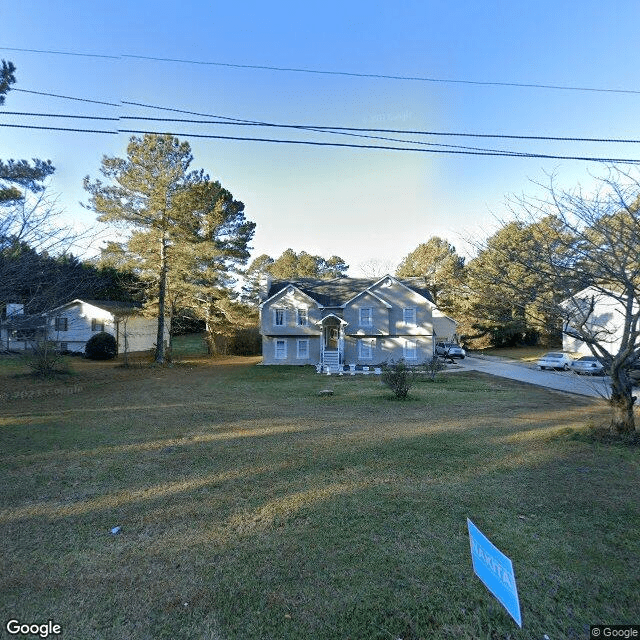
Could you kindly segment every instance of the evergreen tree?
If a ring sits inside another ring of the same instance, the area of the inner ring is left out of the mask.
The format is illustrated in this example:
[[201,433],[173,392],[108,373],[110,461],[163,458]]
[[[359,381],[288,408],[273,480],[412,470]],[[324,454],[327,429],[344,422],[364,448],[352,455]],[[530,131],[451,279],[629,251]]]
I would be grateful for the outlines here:
[[145,286],[146,305],[157,315],[158,327],[155,362],[162,363],[165,357],[163,343],[165,318],[183,307],[195,309],[206,318],[215,316],[225,306],[233,281],[233,271],[248,259],[248,244],[253,236],[255,225],[244,218],[244,206],[217,182],[212,181],[201,171],[189,171],[192,157],[189,145],[169,135],[146,134],[143,138],[132,137],[127,150],[127,159],[103,157],[101,173],[113,183],[108,185],[85,178],[85,187],[91,195],[90,207],[100,214],[99,220],[128,226],[134,230],[127,242],[110,246],[103,256],[102,263],[132,271]]
[[396,272],[398,278],[421,277],[429,291],[435,303],[444,310],[449,311],[453,309],[464,278],[464,258],[460,257],[452,245],[439,237],[433,236],[425,243],[421,244],[403,259]]

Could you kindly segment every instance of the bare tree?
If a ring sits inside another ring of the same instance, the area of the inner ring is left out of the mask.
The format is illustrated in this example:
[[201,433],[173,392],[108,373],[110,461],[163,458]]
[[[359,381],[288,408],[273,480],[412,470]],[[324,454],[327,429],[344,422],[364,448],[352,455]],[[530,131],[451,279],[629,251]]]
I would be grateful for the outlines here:
[[[511,211],[522,225],[520,244],[501,250],[514,271],[554,289],[555,295],[542,297],[537,303],[537,309],[528,308],[526,312],[563,319],[563,332],[584,343],[595,357],[603,363],[611,378],[610,404],[612,411],[610,429],[612,433],[629,433],[635,431],[633,385],[627,371],[640,360],[640,174],[635,169],[611,167],[606,175],[595,179],[595,189],[587,194],[579,188],[572,191],[558,189],[552,176],[544,198],[519,197],[510,201]],[[522,299],[522,278],[512,278],[513,273],[491,271],[484,278],[491,278],[493,287],[483,288],[483,294],[517,301]],[[595,315],[598,301],[610,300],[613,314],[617,320],[613,326],[599,322]],[[480,251],[489,251],[486,243]],[[583,294],[587,286],[590,296]]]

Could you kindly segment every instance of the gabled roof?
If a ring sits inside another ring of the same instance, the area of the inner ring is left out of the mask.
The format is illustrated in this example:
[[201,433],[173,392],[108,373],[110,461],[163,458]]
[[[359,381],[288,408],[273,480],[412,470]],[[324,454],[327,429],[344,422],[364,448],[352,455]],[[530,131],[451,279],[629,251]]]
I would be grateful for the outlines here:
[[[340,307],[358,295],[380,282],[383,278],[351,278],[343,277],[329,280],[302,278],[290,280],[278,280],[272,281],[267,294],[267,300],[271,298],[289,285],[294,286],[324,307]],[[411,278],[401,279],[392,278],[396,281],[426,298],[429,301],[433,303],[432,297],[426,288],[421,278]]]
[[132,302],[112,301],[106,300],[89,300],[75,299],[46,312],[49,315],[77,304],[87,304],[107,311],[115,316],[125,314],[130,314],[142,309],[142,305],[140,303]]
[[308,298],[313,302],[318,303],[320,307],[324,305],[319,304],[317,300],[309,295],[309,294],[299,287],[297,281],[282,281],[283,286],[278,288],[273,292],[271,287],[268,293],[267,297],[260,305],[261,308],[263,306],[268,302],[280,294],[288,289],[292,289],[299,292],[299,293]]

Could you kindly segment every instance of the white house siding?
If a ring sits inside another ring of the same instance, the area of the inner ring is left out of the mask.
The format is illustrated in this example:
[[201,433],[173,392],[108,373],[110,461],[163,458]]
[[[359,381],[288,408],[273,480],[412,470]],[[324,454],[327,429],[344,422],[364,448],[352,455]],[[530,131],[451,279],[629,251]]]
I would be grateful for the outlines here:
[[86,343],[90,338],[101,330],[98,326],[92,331],[92,320],[103,323],[105,332],[115,335],[115,328],[113,316],[107,311],[84,302],[79,302],[72,305],[61,307],[50,314],[47,321],[48,339],[60,344],[66,344],[68,351],[83,352]]
[[[599,343],[611,353],[615,353],[619,350],[624,329],[625,310],[623,305],[612,296],[607,295],[603,292],[592,288],[587,288],[569,299],[563,302],[563,307],[583,320],[593,302],[593,309],[588,318],[585,327],[591,334],[597,337]],[[581,340],[565,333],[563,337],[563,350],[572,353],[591,355],[589,347]],[[564,327],[564,331],[571,329],[571,321]]]
[[[157,340],[157,319],[138,316],[128,316],[125,320],[121,318],[118,323],[118,347],[119,353],[123,353],[126,347],[128,352],[145,351],[154,348]],[[167,324],[165,322],[165,343],[168,343],[169,335]]]
[[[323,317],[332,314],[346,322],[342,326],[344,341],[343,362],[347,364],[374,365],[407,357],[407,340],[415,350],[413,361],[419,363],[429,359],[433,356],[435,338],[450,339],[455,333],[456,322],[443,315],[429,299],[392,278],[388,277],[358,292],[354,291],[351,298],[339,306],[324,307],[293,286],[286,287],[263,303],[261,310],[261,331],[263,338],[263,364],[317,364],[321,357],[322,326],[317,322]],[[303,335],[309,338],[309,361],[298,360],[295,340]],[[300,327],[295,325],[295,309],[300,305],[308,305],[309,327]],[[276,359],[276,339],[286,340],[286,358]],[[359,346],[362,339],[371,341],[371,358],[364,358]],[[285,324],[278,326],[274,322],[274,311],[277,307],[285,311]],[[371,324],[362,323],[361,309],[371,309]],[[406,315],[413,315],[416,322],[408,322],[409,318],[405,316],[405,309],[413,310]],[[325,295],[330,284],[324,286]]]
[[434,310],[432,321],[433,331],[436,341],[452,341],[456,333],[457,326],[455,321],[447,316],[443,315],[439,310]]
[[[270,364],[293,365],[316,365],[320,360],[320,341],[318,337],[294,336],[269,336],[263,338],[263,364]],[[298,340],[308,340],[308,357],[304,358],[298,357]],[[277,358],[277,343],[280,341],[284,342],[286,358]]]
[[[83,352],[87,341],[96,334],[103,331],[117,337],[119,353],[125,351],[125,333],[127,342],[126,348],[130,352],[151,350],[155,346],[157,334],[157,319],[147,318],[137,315],[131,315],[127,310],[126,323],[123,314],[119,317],[105,309],[83,301],[75,301],[50,312],[48,319],[48,338],[61,345],[66,344],[68,351]],[[168,344],[169,334],[169,327],[165,322],[165,344]],[[66,330],[62,328],[64,318],[66,321]],[[56,321],[60,327],[56,330]]]
[[[307,296],[292,287],[287,287],[261,308],[261,324],[263,340],[263,364],[316,364],[320,359],[320,340],[322,332],[321,327],[318,323],[322,319],[322,314],[318,304]],[[297,339],[309,339],[308,358],[298,358]],[[276,358],[276,340],[284,340],[286,347],[286,358]],[[298,325],[298,310],[306,311],[307,325]],[[283,310],[283,324],[277,326],[276,321],[277,310]]]
[[[385,335],[389,333],[389,309],[380,298],[369,293],[365,292],[345,305],[343,317],[348,324],[345,331],[349,335],[366,335],[370,336]],[[371,325],[361,324],[361,309],[371,309]]]

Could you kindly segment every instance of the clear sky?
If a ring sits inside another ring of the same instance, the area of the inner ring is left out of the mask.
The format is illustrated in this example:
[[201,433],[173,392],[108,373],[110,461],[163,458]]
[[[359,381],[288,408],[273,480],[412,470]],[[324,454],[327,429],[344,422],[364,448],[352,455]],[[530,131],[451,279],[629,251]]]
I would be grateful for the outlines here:
[[[351,265],[351,275],[361,275],[358,265],[371,259],[395,264],[432,234],[444,237],[466,254],[465,236],[485,234],[505,212],[505,196],[537,191],[531,181],[546,181],[546,173],[556,172],[562,185],[590,187],[591,175],[604,171],[599,163],[555,159],[504,157],[294,145],[191,137],[186,134],[237,136],[415,147],[419,145],[296,130],[121,119],[129,116],[193,118],[188,115],[122,104],[130,102],[260,122],[465,133],[639,139],[640,73],[637,26],[640,21],[638,0],[578,0],[419,2],[236,2],[139,0],[120,3],[0,1],[0,56],[18,67],[15,88],[114,103],[110,106],[12,91],[0,111],[0,124],[118,130],[170,131],[191,142],[195,168],[203,168],[246,204],[246,216],[257,223],[253,257],[265,252],[275,257],[288,247],[326,256],[338,254]],[[111,135],[0,127],[0,158],[49,158],[57,168],[50,185],[69,218],[89,225],[94,217],[78,204],[87,199],[81,183],[85,175],[97,177],[102,155],[124,155],[129,134]],[[640,158],[639,144],[586,143],[386,134],[372,134],[433,143],[568,156]],[[427,78],[457,82],[439,82],[259,69],[252,66]],[[118,121],[79,120],[7,114],[11,111],[122,118]],[[621,90],[604,92],[496,85],[487,83],[531,84]],[[134,56],[188,60],[196,63],[147,60]],[[14,49],[66,52],[57,54],[20,51]]]

